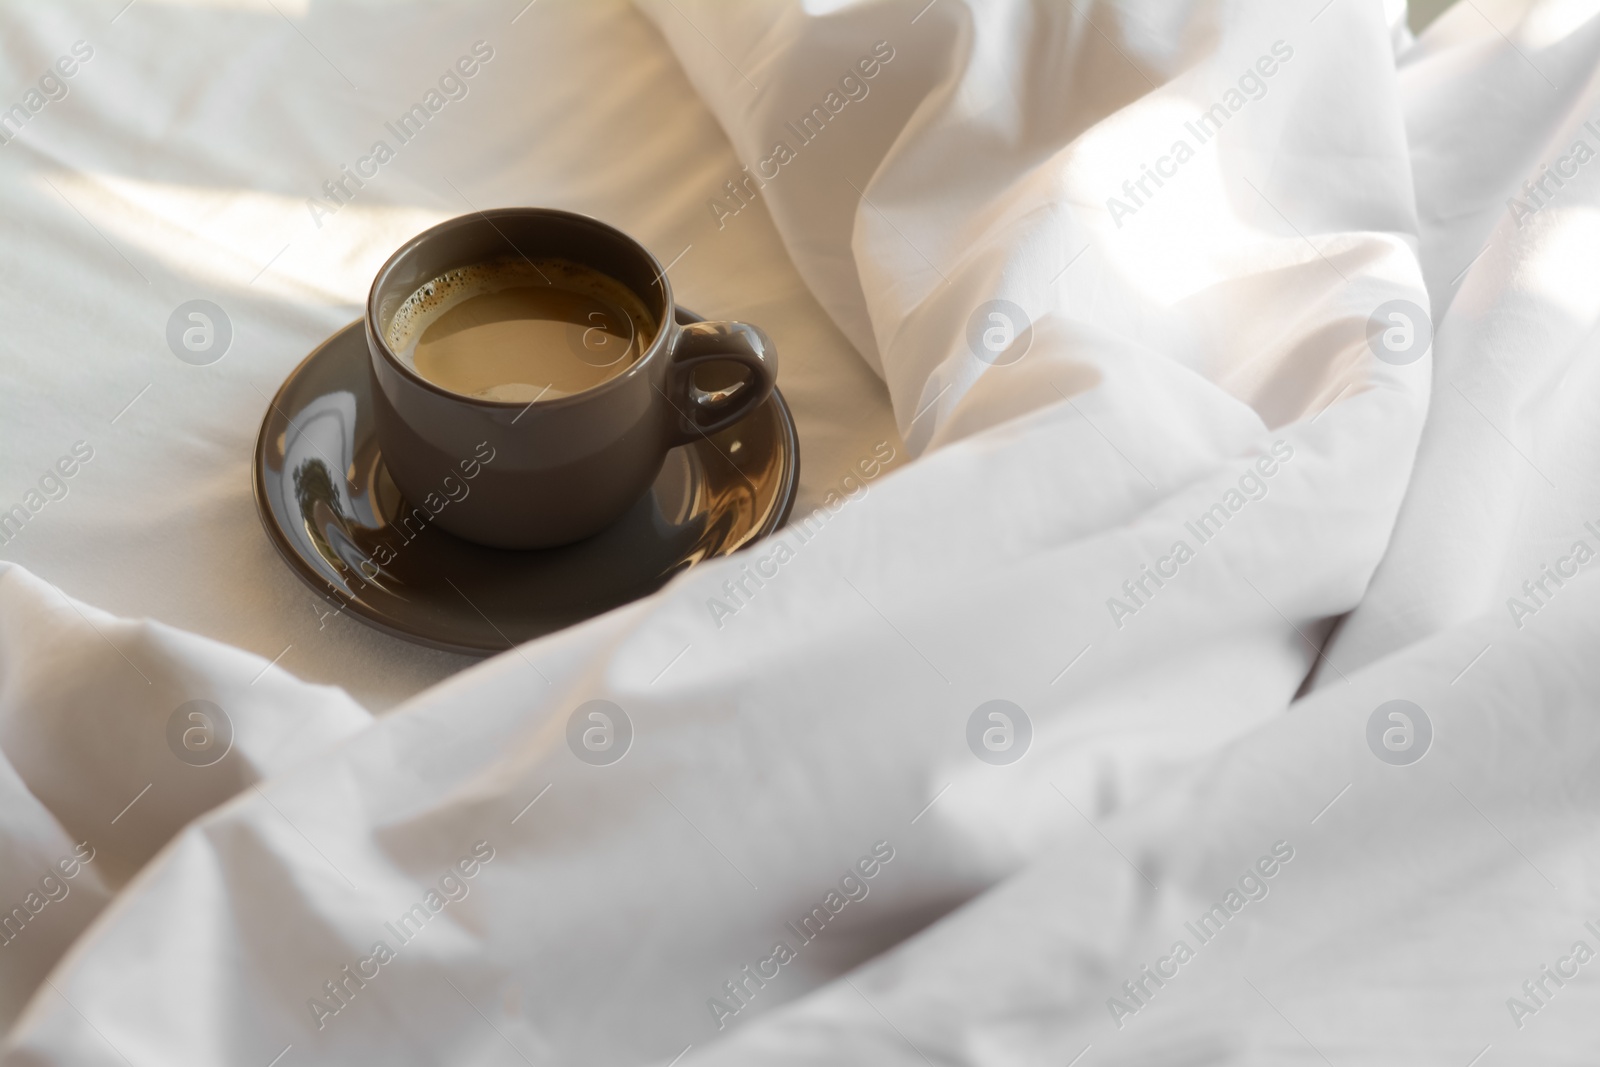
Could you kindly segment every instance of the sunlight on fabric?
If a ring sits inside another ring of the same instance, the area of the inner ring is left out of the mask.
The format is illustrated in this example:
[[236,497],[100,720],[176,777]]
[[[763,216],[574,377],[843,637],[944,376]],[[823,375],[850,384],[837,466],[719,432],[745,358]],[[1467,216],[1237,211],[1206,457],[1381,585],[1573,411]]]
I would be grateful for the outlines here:
[[1600,313],[1600,292],[1594,284],[1593,264],[1595,247],[1600,244],[1600,209],[1574,206],[1557,212],[1553,224],[1546,228],[1524,268],[1524,283],[1535,296],[1566,312],[1579,321],[1593,321]]
[[162,6],[274,13],[274,11],[290,18],[304,18],[309,14],[311,0],[144,0],[148,3]]
[[1216,207],[1229,200],[1219,172],[1215,145],[1195,145],[1196,138],[1188,129],[1198,108],[1186,99],[1157,92],[1086,133],[1065,157],[1066,199],[1084,207],[1080,216],[1095,230],[1100,253],[1128,279],[1159,304],[1169,306],[1219,282],[1226,270],[1217,257],[1239,241],[1238,217]]
[[[343,305],[364,300],[374,272],[394,248],[416,233],[446,218],[444,214],[415,207],[349,204],[317,226],[304,198],[249,190],[149,182],[110,174],[57,172],[48,177],[58,190],[126,255],[155,260],[173,274],[262,293]],[[44,196],[55,196],[41,179],[39,186]]]
[[[1582,25],[1595,17],[1596,10],[1592,0],[1549,0],[1545,3],[1532,7],[1524,17],[1517,36],[1528,46],[1538,49],[1554,46],[1567,40]],[[1509,33],[1510,27],[1508,22],[1504,27]]]

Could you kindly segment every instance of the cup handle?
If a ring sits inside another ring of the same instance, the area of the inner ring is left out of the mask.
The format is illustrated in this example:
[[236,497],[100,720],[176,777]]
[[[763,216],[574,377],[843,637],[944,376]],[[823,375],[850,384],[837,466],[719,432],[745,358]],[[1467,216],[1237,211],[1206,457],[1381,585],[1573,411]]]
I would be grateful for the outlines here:
[[[777,359],[774,345],[760,328],[740,322],[703,321],[683,325],[668,370],[666,396],[678,414],[675,445],[695,441],[735,424],[768,399],[776,385]],[[748,369],[751,377],[726,389],[709,391],[695,385],[694,370],[701,365],[714,362],[734,362]]]

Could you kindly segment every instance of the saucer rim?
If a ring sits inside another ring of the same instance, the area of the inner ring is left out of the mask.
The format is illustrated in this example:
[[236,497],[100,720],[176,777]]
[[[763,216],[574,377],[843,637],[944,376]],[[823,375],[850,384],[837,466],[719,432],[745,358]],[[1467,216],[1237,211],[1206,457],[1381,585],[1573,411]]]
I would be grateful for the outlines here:
[[[275,414],[288,423],[280,405],[287,390],[309,364],[348,332],[360,333],[364,340],[365,320],[359,317],[325,337],[286,375],[264,410],[252,455],[252,490],[257,513],[267,538],[295,576],[320,597],[337,605],[339,614],[347,611],[365,624],[392,637],[444,651],[478,657],[494,656],[521,647],[516,643],[497,645],[459,643],[399,626],[390,617],[375,611],[359,599],[349,599],[319,572],[293,547],[278,520],[263,479],[270,425]],[[779,413],[780,443],[787,457],[785,476],[781,475],[777,503],[763,522],[734,550],[720,555],[731,557],[769,538],[788,522],[798,495],[801,461],[797,426],[790,406],[775,385],[771,397]],[[680,306],[673,309],[680,323],[704,321],[702,317]],[[563,630],[608,612],[603,611],[569,623]],[[619,610],[650,594],[646,594],[607,610]],[[675,448],[698,447],[696,441]],[[692,562],[678,573],[700,565]]]

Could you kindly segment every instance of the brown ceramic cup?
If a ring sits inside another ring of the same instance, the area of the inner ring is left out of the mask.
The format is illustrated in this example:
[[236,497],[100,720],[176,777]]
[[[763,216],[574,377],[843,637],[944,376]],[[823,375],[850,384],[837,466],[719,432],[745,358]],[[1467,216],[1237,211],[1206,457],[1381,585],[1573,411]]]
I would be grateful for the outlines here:
[[[621,517],[651,486],[669,450],[731,426],[768,399],[774,387],[778,361],[772,343],[758,327],[738,322],[676,323],[670,282],[658,261],[641,245],[616,229],[586,216],[552,209],[504,208],[452,219],[412,238],[381,267],[371,288],[365,317],[376,431],[385,466],[407,502],[426,506],[439,526],[464,539],[499,548],[529,549],[559,546],[595,534]],[[618,375],[580,393],[530,403],[466,397],[426,380],[399,358],[386,341],[392,318],[404,302],[424,284],[456,268],[517,256],[567,259],[608,275],[634,291],[660,325],[641,357]],[[708,389],[695,381],[702,368],[726,384]]]

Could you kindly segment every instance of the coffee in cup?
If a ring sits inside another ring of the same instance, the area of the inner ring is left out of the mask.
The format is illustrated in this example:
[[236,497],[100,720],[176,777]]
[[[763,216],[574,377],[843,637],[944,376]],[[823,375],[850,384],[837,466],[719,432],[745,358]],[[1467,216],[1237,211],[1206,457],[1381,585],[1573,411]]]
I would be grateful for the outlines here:
[[504,257],[451,270],[422,284],[399,306],[388,326],[387,343],[403,362],[425,379],[452,392],[480,399],[527,402],[565,397],[591,389],[627,370],[649,347],[659,326],[643,301],[623,284],[596,270],[566,259]]

